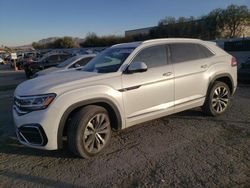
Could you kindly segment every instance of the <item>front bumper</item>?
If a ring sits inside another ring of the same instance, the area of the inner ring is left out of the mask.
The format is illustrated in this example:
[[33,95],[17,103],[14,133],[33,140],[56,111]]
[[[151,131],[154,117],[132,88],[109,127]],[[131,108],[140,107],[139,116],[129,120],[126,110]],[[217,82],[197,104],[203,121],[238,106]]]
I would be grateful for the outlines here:
[[21,127],[17,128],[16,129],[16,134],[18,138],[18,139],[22,144],[26,145],[41,146],[45,146],[48,142],[47,136],[46,135],[41,125],[37,124],[28,124],[26,125],[22,125]]
[[14,108],[16,107],[13,107],[13,111],[12,109],[13,115],[14,123],[16,127],[16,131],[17,137],[20,142],[21,143],[27,146],[39,149],[51,150],[55,150],[58,149],[57,137],[59,121],[59,117],[58,110],[52,107],[53,108],[50,107],[44,110],[34,111],[20,116]]

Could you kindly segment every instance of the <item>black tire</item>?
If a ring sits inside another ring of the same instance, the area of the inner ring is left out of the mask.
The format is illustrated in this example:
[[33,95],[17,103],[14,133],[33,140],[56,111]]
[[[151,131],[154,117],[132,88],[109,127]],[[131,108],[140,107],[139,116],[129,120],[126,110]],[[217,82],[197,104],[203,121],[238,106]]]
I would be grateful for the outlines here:
[[[81,109],[74,114],[68,126],[67,134],[68,140],[68,147],[70,151],[79,156],[87,159],[92,157],[98,154],[109,144],[111,136],[111,129],[109,116],[107,110],[102,107],[94,105],[90,105]],[[105,126],[105,131],[108,134],[98,132],[98,126],[101,130],[103,125],[99,125],[103,122],[106,122],[103,127]],[[97,118],[100,118],[99,115],[105,117],[104,121],[102,121],[99,119],[101,123],[98,124]],[[95,127],[94,132],[90,126],[91,124],[93,128]],[[105,141],[104,143],[100,138],[100,136]],[[100,144],[101,141],[104,144]],[[99,145],[100,149],[97,149]],[[89,134],[88,136],[85,134]],[[93,140],[92,142],[89,140]],[[92,131],[92,133],[89,132]]]
[[31,68],[27,67],[25,67],[24,71],[25,69],[26,78],[30,79],[32,77],[33,73]]
[[[202,108],[205,114],[212,116],[217,116],[222,114],[227,111],[231,104],[231,92],[228,85],[226,83],[218,81],[215,81],[211,88],[209,88],[205,102]],[[224,94],[219,94],[220,92],[217,91],[222,91],[223,93]],[[218,95],[216,94],[218,93]],[[224,95],[225,94],[227,95]]]
[[29,69],[25,69],[25,72],[26,78],[30,79],[31,77],[31,75]]

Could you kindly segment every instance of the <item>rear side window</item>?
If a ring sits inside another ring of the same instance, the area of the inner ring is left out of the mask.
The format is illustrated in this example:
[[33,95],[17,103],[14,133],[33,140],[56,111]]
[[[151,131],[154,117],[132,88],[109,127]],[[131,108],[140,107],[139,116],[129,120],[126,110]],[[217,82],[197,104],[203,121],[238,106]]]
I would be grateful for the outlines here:
[[84,66],[85,65],[92,59],[94,58],[92,57],[87,57],[85,58],[84,58],[77,62],[77,64],[81,65],[79,66]]
[[167,59],[166,46],[164,45],[160,45],[158,46],[149,47],[145,49],[144,49],[134,58],[133,62],[143,62],[147,64],[148,68],[150,68],[162,66],[167,65]]
[[202,45],[198,44],[196,44],[197,47],[204,58],[213,56],[214,55],[209,49]]
[[48,58],[48,63],[51,63],[58,62],[59,58],[59,56],[57,55],[53,55],[49,57]]
[[176,63],[183,62],[187,61],[196,60],[213,56],[213,53],[205,47],[199,44],[185,43],[177,43],[173,44],[170,44],[171,62]]
[[59,60],[57,61],[63,61],[67,59],[70,55],[66,54],[63,54],[59,55]]
[[76,63],[77,64],[81,66],[85,66],[92,58],[93,60],[93,57],[87,57],[85,58],[84,58],[78,61],[69,67],[70,68],[75,68]]

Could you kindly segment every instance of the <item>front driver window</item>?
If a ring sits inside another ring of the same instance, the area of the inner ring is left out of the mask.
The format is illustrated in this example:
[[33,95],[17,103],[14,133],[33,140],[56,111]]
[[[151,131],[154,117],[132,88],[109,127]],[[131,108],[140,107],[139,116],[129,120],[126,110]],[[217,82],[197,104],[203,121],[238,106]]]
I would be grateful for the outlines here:
[[162,66],[167,65],[167,53],[166,46],[164,45],[160,45],[158,46],[149,47],[145,49],[144,49],[134,58],[133,62],[142,62],[146,63],[147,67],[150,68]]

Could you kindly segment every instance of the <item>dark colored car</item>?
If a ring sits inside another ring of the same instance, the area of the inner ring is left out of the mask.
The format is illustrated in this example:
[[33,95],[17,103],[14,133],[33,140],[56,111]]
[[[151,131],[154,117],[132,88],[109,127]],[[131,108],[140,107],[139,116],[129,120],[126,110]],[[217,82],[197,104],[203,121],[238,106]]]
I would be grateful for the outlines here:
[[[35,60],[39,58],[40,57],[40,53],[36,52],[26,52],[28,53],[24,53],[23,57],[17,59],[16,65],[19,70],[20,70],[24,68],[24,64],[28,63],[29,64],[30,62]],[[12,68],[14,67],[13,62],[11,64]]]
[[31,78],[35,73],[41,70],[47,69],[47,68],[56,66],[67,59],[72,56],[71,54],[61,53],[57,54],[51,54],[44,57],[37,61],[34,61],[30,63],[27,63],[23,65],[25,72],[27,78]]
[[240,82],[249,83],[250,83],[250,58],[249,56],[245,62],[241,64],[241,67],[238,71],[238,79]]

